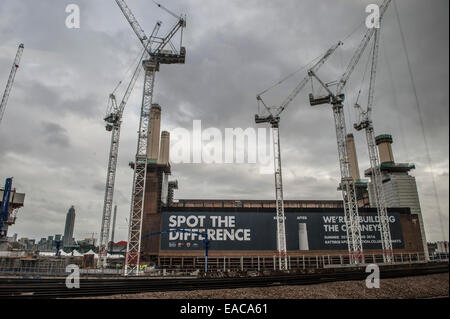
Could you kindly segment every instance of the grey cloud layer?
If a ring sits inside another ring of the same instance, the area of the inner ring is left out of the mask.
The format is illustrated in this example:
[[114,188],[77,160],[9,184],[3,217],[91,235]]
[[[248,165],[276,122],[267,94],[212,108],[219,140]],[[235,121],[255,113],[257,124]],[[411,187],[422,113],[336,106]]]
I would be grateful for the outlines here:
[[[110,135],[104,130],[102,119],[108,96],[139,53],[140,45],[113,0],[75,1],[81,7],[81,30],[65,29],[65,3],[51,0],[3,0],[0,5],[0,88],[4,86],[18,42],[26,43],[23,59],[0,132],[0,177],[15,176],[14,187],[27,194],[26,202],[12,231],[22,236],[39,237],[54,233],[62,233],[67,210],[73,203],[77,211],[75,236],[79,238],[99,231]],[[188,13],[188,25],[184,39],[187,50],[187,63],[183,66],[163,66],[157,76],[155,100],[163,106],[163,128],[192,127],[192,119],[201,119],[203,128],[254,127],[253,116],[257,110],[255,95],[281,78],[305,64],[351,32],[365,17],[364,7],[371,1],[328,0],[288,1],[212,1],[191,0],[166,3],[169,8]],[[442,212],[448,217],[448,3],[443,0],[430,2],[398,0],[398,4],[424,116],[424,123],[436,174]],[[414,161],[429,240],[441,239],[440,228],[424,146],[393,7],[387,12],[383,27],[374,116],[377,133],[393,133],[396,161]],[[331,110],[325,106],[311,108],[307,102],[308,87],[297,98],[282,117],[281,138],[286,199],[340,199],[336,184],[339,178],[335,136]],[[270,198],[273,194],[273,176],[259,174],[253,165],[203,165],[173,164],[173,177],[180,181],[177,198]],[[140,79],[126,109],[122,131],[115,199],[119,207],[117,239],[127,239],[126,221],[129,211],[132,176],[128,163],[134,157],[142,86]],[[158,18],[166,29],[173,21],[149,2],[129,0],[129,4],[146,31],[150,32]],[[361,28],[329,62],[320,73],[330,81],[335,79],[329,73],[341,72],[362,35]],[[360,65],[348,87],[347,118],[349,132],[356,117],[352,108],[363,72]],[[301,72],[265,96],[270,103],[279,103],[305,74]],[[361,170],[368,168],[367,152],[363,134],[355,133]],[[360,64],[365,65],[366,55]]]

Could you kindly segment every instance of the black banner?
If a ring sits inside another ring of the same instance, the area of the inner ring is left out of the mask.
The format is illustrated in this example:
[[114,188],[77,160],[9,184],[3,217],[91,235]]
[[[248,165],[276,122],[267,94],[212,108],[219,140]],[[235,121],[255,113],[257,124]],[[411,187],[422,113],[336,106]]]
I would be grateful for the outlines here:
[[[276,250],[276,213],[264,212],[244,212],[240,213],[220,212],[163,212],[162,227],[163,231],[179,229],[187,230],[194,233],[174,231],[161,236],[161,250],[199,250],[204,249],[203,236],[195,232],[208,234],[211,250]],[[346,227],[343,213],[286,213],[286,234],[288,250],[347,250],[347,244]],[[379,226],[377,213],[364,213],[360,218],[361,233],[364,249],[381,249]],[[392,242],[394,250],[404,248],[400,218],[400,214],[394,212],[389,214]]]

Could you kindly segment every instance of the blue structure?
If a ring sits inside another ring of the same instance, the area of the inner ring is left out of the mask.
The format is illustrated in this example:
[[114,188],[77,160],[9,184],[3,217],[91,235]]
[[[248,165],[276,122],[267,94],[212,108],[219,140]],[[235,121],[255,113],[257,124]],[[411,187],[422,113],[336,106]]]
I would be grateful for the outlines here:
[[57,240],[59,241],[55,241],[56,247],[56,251],[55,256],[57,257],[59,256],[59,252],[61,244],[61,241]]
[[6,235],[6,231],[3,231],[3,227],[5,222],[8,221],[9,213],[9,209],[10,197],[12,185],[12,177],[6,179],[3,195],[0,211],[0,238],[4,238]]

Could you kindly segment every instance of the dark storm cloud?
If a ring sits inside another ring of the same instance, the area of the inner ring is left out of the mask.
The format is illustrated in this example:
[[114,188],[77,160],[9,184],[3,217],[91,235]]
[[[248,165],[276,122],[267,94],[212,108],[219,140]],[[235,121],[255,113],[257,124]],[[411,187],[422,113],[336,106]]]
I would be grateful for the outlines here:
[[[110,136],[104,129],[102,121],[109,93],[132,66],[142,47],[113,0],[71,1],[81,6],[81,29],[71,30],[64,27],[66,3],[61,1],[3,0],[0,5],[0,87],[4,86],[18,43],[25,42],[25,51],[5,116],[0,128],[0,177],[14,175],[15,188],[27,194],[26,202],[12,231],[24,236],[39,237],[63,230],[65,215],[71,204],[75,205],[77,212],[75,235],[80,238],[100,229]],[[319,72],[328,82],[340,75],[362,36],[365,27],[355,29],[365,18],[365,6],[373,1],[330,0],[242,1],[212,1],[191,0],[166,3],[173,11],[187,12],[188,18],[184,42],[187,48],[186,65],[162,66],[156,78],[154,101],[163,106],[162,129],[182,127],[192,130],[192,119],[201,119],[203,127],[232,128],[263,127],[255,124],[256,94],[312,60],[339,40],[346,42]],[[397,0],[421,104],[426,136],[429,144],[442,212],[448,217],[448,3],[444,0],[427,1]],[[430,172],[396,19],[392,6],[387,12],[383,25],[373,119],[377,133],[391,133],[394,137],[393,148],[397,162],[413,161],[429,241],[441,239],[440,229]],[[335,190],[340,176],[332,112],[329,106],[310,107],[307,98],[309,84],[284,112],[281,122],[281,138],[285,195],[287,199],[339,199],[341,194]],[[274,197],[273,176],[259,174],[257,166],[245,164],[203,165],[173,164],[171,178],[180,180],[176,198],[242,198],[257,199]],[[117,172],[115,200],[119,206],[118,239],[127,238],[125,219],[129,213],[132,173],[127,163],[134,158],[142,87],[141,77],[125,110]],[[364,55],[347,87],[346,118],[348,131],[355,134],[361,172],[369,166],[364,134],[353,132],[352,126],[357,117],[352,107],[362,79],[368,55]],[[129,5],[148,34],[158,19],[163,20],[163,35],[175,21],[148,1],[128,0]],[[305,75],[303,71],[263,96],[270,105],[278,105]],[[39,219],[49,221],[39,231],[32,225]],[[49,135],[42,130],[54,123],[54,133]],[[360,102],[365,103],[367,86],[363,86]]]

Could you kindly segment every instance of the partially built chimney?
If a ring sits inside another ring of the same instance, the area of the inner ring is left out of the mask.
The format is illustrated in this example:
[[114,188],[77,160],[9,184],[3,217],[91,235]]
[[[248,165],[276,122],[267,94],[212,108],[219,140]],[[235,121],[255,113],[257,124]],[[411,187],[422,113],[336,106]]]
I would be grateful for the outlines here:
[[150,112],[150,127],[149,134],[147,140],[147,157],[150,163],[157,163],[159,156],[160,133],[161,115],[161,108],[159,104],[152,104]]
[[161,143],[159,155],[158,164],[162,164],[167,165],[169,162],[170,141],[170,133],[167,131],[163,131],[161,134]]
[[393,143],[393,139],[391,135],[387,134],[382,134],[384,135],[380,135],[375,138],[379,153],[380,160],[380,164],[387,163],[393,164],[394,162],[394,158],[391,145]]
[[353,134],[349,134],[346,136],[346,140],[347,146],[349,163],[351,176],[352,176],[353,180],[357,181],[360,180],[360,175],[358,162],[354,138]]

